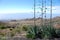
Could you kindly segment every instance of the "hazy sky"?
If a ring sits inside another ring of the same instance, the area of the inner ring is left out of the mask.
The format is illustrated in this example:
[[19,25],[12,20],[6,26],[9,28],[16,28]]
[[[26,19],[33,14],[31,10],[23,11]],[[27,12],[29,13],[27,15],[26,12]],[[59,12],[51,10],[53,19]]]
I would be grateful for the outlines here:
[[[21,13],[30,12],[34,10],[32,9],[33,7],[34,0],[0,0],[0,14],[3,13]],[[60,0],[54,0],[53,3],[53,9],[54,9],[56,10],[52,10],[54,11],[52,12],[57,11],[54,13],[59,12],[60,12]],[[47,1],[47,7],[50,8],[48,7],[49,1],[47,0]],[[35,1],[37,2],[39,0],[37,0]],[[39,3],[37,3],[37,4],[38,4]]]
[[33,0],[0,0],[0,13],[16,13],[27,12],[31,11],[31,10],[33,6]]
[[[32,13],[33,12],[33,3],[34,3],[34,0],[0,0],[0,19],[2,19],[2,16],[4,20],[7,17],[8,19],[12,17],[5,14],[17,14],[17,13],[20,13],[21,14],[21,13]],[[53,0],[53,14],[60,14],[60,0]],[[50,3],[49,3],[50,0],[46,0],[47,1],[47,7],[48,9],[47,10],[49,10],[51,8],[49,6]],[[35,1],[37,2],[37,5],[39,1],[38,0]],[[39,6],[36,6],[36,7],[39,7]],[[49,11],[46,12],[49,13]],[[39,9],[37,9],[38,11]],[[28,15],[26,15],[28,17]],[[19,15],[19,14],[18,15]],[[17,16],[17,15],[16,15]],[[23,16],[24,16],[24,15]],[[8,16],[8,17],[7,16]],[[13,17],[14,18],[14,17]]]

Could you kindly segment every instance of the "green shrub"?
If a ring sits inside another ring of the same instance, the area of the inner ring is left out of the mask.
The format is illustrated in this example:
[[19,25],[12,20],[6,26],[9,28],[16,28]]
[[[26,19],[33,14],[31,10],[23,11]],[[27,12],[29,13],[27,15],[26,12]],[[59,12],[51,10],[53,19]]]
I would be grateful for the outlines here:
[[9,33],[12,34],[10,36],[12,37],[16,34],[13,32]]
[[24,24],[22,30],[25,31],[27,31],[29,26],[25,25]]
[[60,29],[58,29],[56,30],[57,38],[60,38]]
[[6,33],[0,33],[0,36],[3,36],[4,38],[5,34]]
[[10,28],[11,32],[10,33],[12,38],[14,36],[15,36],[16,33],[20,33],[21,32],[20,28],[16,28],[11,30]]
[[0,37],[0,40],[6,40],[6,38],[4,37]]
[[12,29],[14,28],[10,28],[10,31],[14,30]]
[[5,29],[7,28],[3,25],[0,25],[0,29]]
[[60,28],[59,30],[54,28],[53,26],[48,25],[46,26],[45,24],[44,26],[38,27],[39,26],[31,27],[29,28],[27,32],[27,37],[30,38],[41,38],[39,39],[44,38],[60,38]]
[[43,29],[42,34],[43,38],[54,38],[56,35],[56,29],[52,27],[54,26],[51,27],[50,25],[49,25],[45,26],[42,26],[42,31]]
[[[26,34],[27,38],[34,38],[32,39],[40,37],[41,39],[41,32],[38,26],[33,26],[35,27],[30,27],[27,32],[27,36]],[[40,33],[40,34],[39,35],[39,33]]]
[[17,27],[16,29],[15,27],[15,32],[17,33],[21,33],[21,27]]

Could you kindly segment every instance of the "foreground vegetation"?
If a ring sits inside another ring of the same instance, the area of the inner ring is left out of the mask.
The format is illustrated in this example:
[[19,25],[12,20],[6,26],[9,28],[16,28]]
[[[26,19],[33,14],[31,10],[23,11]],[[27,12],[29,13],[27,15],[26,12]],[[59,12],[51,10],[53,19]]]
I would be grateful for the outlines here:
[[54,38],[60,38],[60,29],[57,29],[52,26],[48,25],[39,26],[27,25],[21,25],[23,26],[18,25],[17,27],[13,28],[9,28],[4,25],[5,24],[0,24],[0,37],[4,40],[3,38],[6,37],[13,37],[18,35],[19,33],[21,36],[22,31],[23,33],[27,32],[26,33],[25,37],[27,38],[36,39],[38,38],[42,39],[49,38],[47,39]]
[[[6,28],[4,26],[0,26],[0,30],[1,30],[0,32],[0,36],[3,37],[7,35],[8,36],[12,37],[15,36],[16,34],[20,34],[21,32],[23,32],[23,31],[26,32],[26,36],[27,38],[32,38],[32,39],[35,39],[35,38],[40,38],[41,40],[42,38],[60,38],[60,29],[56,29],[56,28],[54,28],[53,26],[50,26],[50,25],[44,25],[44,26],[32,26],[32,25],[27,26],[27,25],[23,25],[22,28],[21,27],[16,27],[16,28]],[[2,30],[8,30],[4,32],[1,32]],[[7,32],[7,31],[9,31]],[[8,34],[7,33],[8,33]]]
[[32,38],[33,39],[38,38],[42,39],[47,38],[60,38],[60,29],[57,29],[52,26],[48,25],[47,26],[45,25],[40,27],[38,26],[30,27],[27,31],[27,36],[26,34],[27,38]]

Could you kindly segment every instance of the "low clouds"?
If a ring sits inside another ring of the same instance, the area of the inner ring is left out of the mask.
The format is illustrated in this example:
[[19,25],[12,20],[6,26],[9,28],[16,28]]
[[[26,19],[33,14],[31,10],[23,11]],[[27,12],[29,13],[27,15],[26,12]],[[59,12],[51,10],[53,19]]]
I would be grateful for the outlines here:
[[[52,6],[52,12],[54,14],[60,14],[60,6]],[[51,7],[51,6],[46,6],[46,13],[50,13]],[[41,13],[41,6],[39,7],[38,5],[36,8],[36,13],[39,12]],[[45,8],[43,8],[43,13],[45,10]]]
[[[9,14],[13,13],[11,14],[16,13],[30,13],[35,11],[32,9],[18,9],[20,10],[16,9],[11,9],[13,10],[9,9],[11,10],[0,10],[0,14],[7,14],[11,13]],[[60,6],[52,6],[52,10],[53,14],[59,14],[60,12]],[[45,6],[47,7],[46,12],[46,13],[50,13],[50,6]],[[41,9],[37,8],[36,7],[36,12],[41,12]]]

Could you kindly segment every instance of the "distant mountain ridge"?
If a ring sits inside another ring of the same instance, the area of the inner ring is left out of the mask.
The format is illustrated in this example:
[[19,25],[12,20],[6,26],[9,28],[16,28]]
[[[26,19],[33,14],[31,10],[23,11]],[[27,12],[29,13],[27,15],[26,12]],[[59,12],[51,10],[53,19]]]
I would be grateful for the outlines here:
[[[21,25],[19,26],[24,25],[34,25],[34,18],[28,18],[30,19],[26,19],[16,20],[8,20],[10,21],[4,20],[0,21],[1,24],[1,22],[5,23],[10,26],[14,26]],[[60,25],[60,20],[60,16],[58,16],[53,18],[52,17],[52,22],[54,26],[58,27],[58,26],[55,25]],[[36,25],[40,25],[41,23],[42,22],[40,17],[39,17],[37,18],[36,19]],[[46,22],[49,23],[50,20],[48,18]],[[44,18],[43,20],[45,20]],[[59,27],[60,28],[60,26]]]
[[[32,18],[34,17],[34,13],[10,13],[12,14],[8,13],[6,14],[0,14],[0,20],[16,20],[14,19],[18,20],[22,19],[26,19],[29,18],[27,19]],[[36,13],[36,18],[41,17],[40,14],[41,13]],[[60,14],[53,14],[53,17],[60,16]],[[49,14],[50,16],[49,12],[46,16],[47,16],[48,19],[50,17]]]

